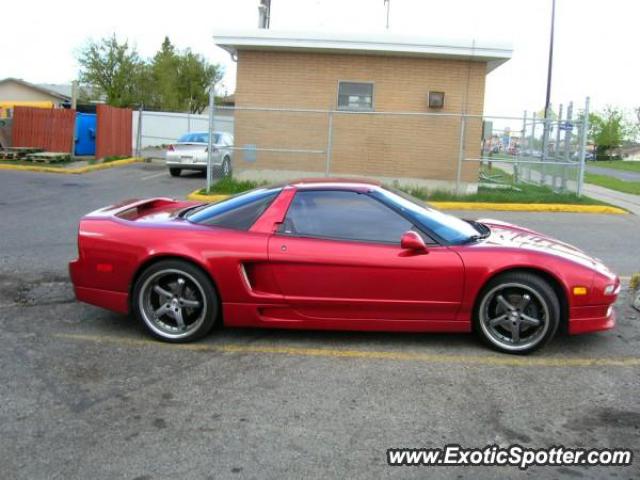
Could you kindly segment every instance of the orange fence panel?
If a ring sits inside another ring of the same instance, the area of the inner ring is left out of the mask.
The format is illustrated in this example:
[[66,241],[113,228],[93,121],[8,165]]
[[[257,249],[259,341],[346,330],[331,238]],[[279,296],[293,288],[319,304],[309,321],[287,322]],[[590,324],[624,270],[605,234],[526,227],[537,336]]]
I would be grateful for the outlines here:
[[96,158],[102,158],[110,156],[131,156],[132,152],[132,110],[127,108],[118,108],[105,105],[99,105],[96,110],[97,116],[96,151]]
[[52,152],[73,152],[73,133],[75,126],[75,110],[65,109],[51,109],[16,106],[14,110],[12,137],[13,147],[25,147],[40,148]]

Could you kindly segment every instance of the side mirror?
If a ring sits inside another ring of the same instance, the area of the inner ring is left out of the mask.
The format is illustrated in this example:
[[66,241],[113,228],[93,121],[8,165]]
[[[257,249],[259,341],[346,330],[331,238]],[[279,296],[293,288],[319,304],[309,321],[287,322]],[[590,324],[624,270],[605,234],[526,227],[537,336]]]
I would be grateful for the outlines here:
[[407,231],[402,235],[401,240],[401,248],[407,250],[411,250],[417,252],[427,252],[427,247],[423,239],[419,234],[414,231]]

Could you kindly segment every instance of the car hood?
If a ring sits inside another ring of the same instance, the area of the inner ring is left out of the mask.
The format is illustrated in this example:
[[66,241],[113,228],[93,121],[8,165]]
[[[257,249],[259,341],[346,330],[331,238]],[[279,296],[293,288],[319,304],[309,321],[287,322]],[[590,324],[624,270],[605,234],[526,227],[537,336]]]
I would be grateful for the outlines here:
[[603,263],[600,259],[594,257],[574,246],[530,229],[501,221],[492,219],[479,219],[478,222],[483,224],[490,228],[492,234],[485,240],[485,244],[523,249],[538,252],[545,253],[575,262],[610,276],[613,274]]

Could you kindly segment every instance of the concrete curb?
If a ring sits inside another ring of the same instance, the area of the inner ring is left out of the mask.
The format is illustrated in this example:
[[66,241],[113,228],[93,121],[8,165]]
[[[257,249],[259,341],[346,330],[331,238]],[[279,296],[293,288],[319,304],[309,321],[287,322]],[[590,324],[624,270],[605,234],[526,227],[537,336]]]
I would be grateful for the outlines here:
[[[531,204],[509,203],[467,202],[429,202],[429,204],[436,208],[446,210],[478,210],[509,211],[552,212],[585,213],[602,214],[629,214],[626,210],[617,207],[600,205],[551,204]],[[223,200],[231,195],[219,194],[205,195],[196,190],[187,196],[188,200],[208,202],[215,202]]]
[[196,201],[209,202],[217,202],[225,199],[230,197],[232,195],[224,194],[218,194],[208,195],[198,194],[199,190],[190,193],[187,197],[188,200]]
[[20,165],[0,164],[0,170],[12,170],[46,173],[69,174],[82,174],[131,164],[141,162],[144,160],[138,157],[132,157],[124,159],[99,164],[76,168],[50,167],[34,165]]

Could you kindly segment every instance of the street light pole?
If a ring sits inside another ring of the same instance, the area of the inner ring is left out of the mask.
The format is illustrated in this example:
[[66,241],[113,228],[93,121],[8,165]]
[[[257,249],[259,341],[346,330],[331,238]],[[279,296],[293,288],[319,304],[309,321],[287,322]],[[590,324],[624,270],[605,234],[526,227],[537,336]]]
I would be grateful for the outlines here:
[[546,120],[549,117],[551,88],[552,78],[553,55],[554,41],[555,17],[556,0],[552,0],[552,10],[551,21],[550,40],[549,47],[548,64],[547,87],[546,94],[545,109],[544,111]]
[[[548,64],[547,86],[544,113],[542,156],[541,160],[546,162],[548,155],[548,141],[550,133],[550,101],[552,77],[553,55],[554,39],[555,17],[555,12],[556,0],[552,0],[552,8],[551,23],[549,49]],[[542,185],[545,182],[544,167],[542,169]]]

